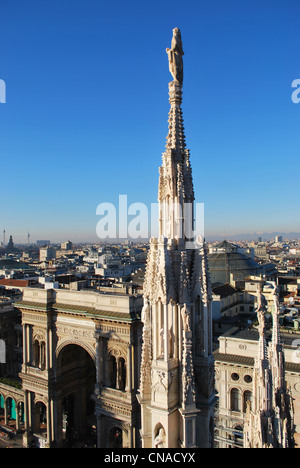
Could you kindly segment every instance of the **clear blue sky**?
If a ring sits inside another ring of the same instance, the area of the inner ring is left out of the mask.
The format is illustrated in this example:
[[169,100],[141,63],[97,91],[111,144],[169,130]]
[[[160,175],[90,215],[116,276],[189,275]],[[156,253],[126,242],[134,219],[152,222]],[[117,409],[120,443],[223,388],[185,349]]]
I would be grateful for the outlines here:
[[96,240],[96,206],[102,202],[117,203],[119,194],[128,194],[128,202],[152,203],[157,199],[158,169],[165,146],[168,114],[168,83],[171,79],[165,49],[170,46],[173,27],[181,28],[184,51],[184,84],[183,107],[187,145],[190,150],[196,201],[205,203],[205,230],[207,236],[249,232],[300,231],[299,184],[300,162],[300,105],[292,102],[292,80],[300,78],[300,35],[299,28],[300,4],[298,0],[174,0],[130,1],[74,0],[2,0],[0,6],[0,78],[6,81],[7,103],[0,105],[0,233],[12,234],[16,242],[25,242],[28,229],[32,239],[71,240]]

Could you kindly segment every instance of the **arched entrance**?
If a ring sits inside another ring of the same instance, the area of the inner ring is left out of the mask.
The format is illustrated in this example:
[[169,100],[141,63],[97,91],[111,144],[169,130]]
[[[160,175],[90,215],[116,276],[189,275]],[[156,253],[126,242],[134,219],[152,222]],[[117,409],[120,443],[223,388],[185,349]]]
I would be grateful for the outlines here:
[[47,432],[47,410],[46,406],[43,402],[39,401],[35,404],[34,411],[35,420],[34,425],[34,432],[39,435],[48,433]]
[[0,392],[0,423],[3,424],[5,423],[5,409],[4,411],[5,405],[5,400],[2,394]]
[[58,376],[59,388],[61,392],[61,424],[63,443],[65,447],[71,447],[94,446],[96,443],[96,419],[94,413],[94,401],[93,397],[96,379],[96,373],[95,364],[89,353],[79,345],[75,344],[67,344],[60,352],[58,358]]

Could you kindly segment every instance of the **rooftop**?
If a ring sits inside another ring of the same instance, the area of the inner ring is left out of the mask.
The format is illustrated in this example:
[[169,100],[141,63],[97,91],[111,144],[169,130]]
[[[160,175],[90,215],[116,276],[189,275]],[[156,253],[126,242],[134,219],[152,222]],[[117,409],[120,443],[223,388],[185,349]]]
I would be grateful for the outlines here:
[[23,300],[15,303],[16,307],[22,310],[34,310],[46,313],[51,312],[57,312],[70,315],[83,315],[90,318],[104,318],[116,321],[125,321],[129,322],[140,319],[140,314],[143,303],[142,296],[137,294],[134,295],[114,292],[114,294],[103,294],[96,291],[48,290],[33,288],[24,288]]
[[[259,331],[255,328],[241,329],[233,326],[230,330],[223,334],[221,338],[235,338],[241,340],[255,341],[259,342]],[[288,332],[281,331],[281,341],[284,346],[294,348],[293,344],[296,338],[298,337],[300,341],[300,334],[292,330]],[[267,340],[271,340],[272,336],[272,330],[269,330],[266,332]]]

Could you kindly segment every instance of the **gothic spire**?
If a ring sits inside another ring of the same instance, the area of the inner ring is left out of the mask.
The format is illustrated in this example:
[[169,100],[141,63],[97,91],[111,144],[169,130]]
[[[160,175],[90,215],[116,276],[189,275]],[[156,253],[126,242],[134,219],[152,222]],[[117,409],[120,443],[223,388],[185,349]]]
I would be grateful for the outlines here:
[[277,289],[275,285],[273,296],[274,304],[272,341],[267,347],[265,317],[266,307],[264,298],[262,294],[262,285],[258,292],[258,305],[257,314],[259,322],[259,337],[258,354],[255,361],[253,385],[253,403],[248,402],[244,428],[244,448],[290,448],[294,446],[293,431],[293,406],[291,394],[286,388],[285,383],[284,354],[280,341],[280,334],[278,316],[279,311]]
[[212,336],[211,292],[204,244],[197,247],[190,240],[193,236],[193,214],[194,191],[188,150],[186,146],[182,113],[183,53],[180,31],[174,28],[171,49],[167,49],[170,70],[173,79],[169,84],[169,96],[170,108],[167,141],[159,176],[159,238],[151,238],[143,289],[144,303],[142,319],[144,325],[143,332],[142,367],[139,399],[141,404],[142,420],[142,439],[143,447],[156,447],[160,434],[164,434],[164,442],[158,446],[173,448],[211,447],[213,438],[212,425],[214,400]]
[[188,204],[193,204],[194,200],[194,194],[191,167],[190,164],[189,151],[186,147],[182,108],[181,110],[182,98],[183,66],[182,56],[183,54],[181,37],[179,29],[174,28],[171,49],[167,49],[169,61],[169,69],[174,79],[169,84],[169,100],[170,104],[168,133],[166,144],[166,149],[163,155],[163,161],[160,170],[158,197],[160,205],[160,230],[159,235],[167,238],[182,239],[189,228],[185,223],[192,223],[193,217],[193,208],[190,212],[190,216],[187,216],[186,209]]

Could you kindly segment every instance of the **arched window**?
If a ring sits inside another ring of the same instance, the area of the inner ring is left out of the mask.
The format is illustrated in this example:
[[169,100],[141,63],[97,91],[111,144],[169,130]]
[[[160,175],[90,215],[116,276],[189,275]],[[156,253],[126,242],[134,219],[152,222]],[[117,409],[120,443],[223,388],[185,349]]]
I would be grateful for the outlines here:
[[36,339],[33,344],[33,357],[32,364],[34,367],[38,367],[39,366],[40,354],[39,343]]
[[35,431],[40,434],[44,432],[47,432],[47,413],[45,404],[41,402],[37,402],[35,406]]
[[110,354],[109,361],[109,386],[112,388],[116,388],[117,367],[116,359],[115,356],[111,355]]
[[42,370],[46,369],[46,345],[44,341],[40,342],[36,339],[33,344],[33,354],[32,365]]
[[6,400],[7,415],[9,420],[16,420],[16,404],[13,398],[9,397]]
[[125,391],[126,383],[126,368],[125,359],[121,357],[118,361],[118,389],[122,391]]
[[239,389],[235,388],[234,387],[231,391],[231,405],[230,409],[233,411],[240,412],[241,410],[241,393]]
[[40,361],[39,365],[40,369],[45,370],[46,366],[46,346],[44,341],[40,343]]

